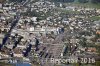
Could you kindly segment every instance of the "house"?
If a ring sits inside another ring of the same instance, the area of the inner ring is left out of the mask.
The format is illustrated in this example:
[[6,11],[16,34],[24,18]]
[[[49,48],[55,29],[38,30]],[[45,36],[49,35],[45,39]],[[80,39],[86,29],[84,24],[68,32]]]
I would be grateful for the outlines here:
[[100,34],[100,30],[98,30],[97,29],[96,34]]
[[35,22],[37,21],[37,17],[32,17],[31,20]]
[[34,31],[35,30],[34,27],[30,27],[29,30],[30,31]]
[[99,9],[97,11],[100,15],[100,9]]
[[87,51],[92,52],[96,52],[97,51],[96,48],[92,47],[88,47]]
[[70,43],[74,43],[75,44],[79,42],[79,39],[70,39]]

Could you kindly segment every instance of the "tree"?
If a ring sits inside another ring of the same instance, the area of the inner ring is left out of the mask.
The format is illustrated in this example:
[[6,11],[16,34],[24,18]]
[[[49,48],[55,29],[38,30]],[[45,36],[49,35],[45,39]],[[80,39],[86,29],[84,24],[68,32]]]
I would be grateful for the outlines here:
[[100,38],[100,34],[96,34],[95,37],[96,39]]
[[87,0],[78,0],[78,2],[83,3],[87,3],[89,1]]
[[88,40],[86,38],[82,38],[79,42],[79,44],[80,44],[84,47],[88,46],[87,45],[86,41]]
[[91,0],[92,3],[100,3],[100,0]]
[[[53,0],[55,2],[74,2],[76,0]],[[52,0],[51,0],[51,1],[52,1]]]
[[19,2],[19,3],[23,1],[27,1],[25,0],[8,0],[11,2]]

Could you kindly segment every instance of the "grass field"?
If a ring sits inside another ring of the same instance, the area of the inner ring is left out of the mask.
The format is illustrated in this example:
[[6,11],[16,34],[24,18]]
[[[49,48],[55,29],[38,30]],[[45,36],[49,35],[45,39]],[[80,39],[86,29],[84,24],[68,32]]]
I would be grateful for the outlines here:
[[95,8],[100,9],[100,3],[96,4],[90,3],[80,3],[76,2],[78,3],[72,3],[73,5],[86,7],[91,8]]
[[100,20],[100,16],[94,16],[87,19],[94,20],[95,21]]
[[15,66],[7,63],[1,62],[0,62],[0,66]]
[[89,2],[87,3],[80,3],[76,0],[75,2],[69,3],[64,3],[65,5],[78,6],[86,7],[91,8],[95,8],[100,9],[100,3],[95,3],[97,4]]

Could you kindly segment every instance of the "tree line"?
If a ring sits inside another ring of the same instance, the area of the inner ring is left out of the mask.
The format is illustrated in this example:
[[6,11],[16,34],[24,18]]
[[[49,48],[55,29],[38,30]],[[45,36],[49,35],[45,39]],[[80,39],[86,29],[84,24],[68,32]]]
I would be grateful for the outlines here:
[[[77,0],[78,2],[82,3],[86,3],[90,2],[93,3],[100,3],[100,0]],[[76,0],[52,0],[50,1],[59,2],[75,2]]]
[[[81,3],[89,3],[87,2],[96,3],[100,3],[100,0],[78,0],[77,1]],[[75,2],[76,0],[45,0],[45,1],[49,1],[58,2]],[[19,2],[19,3],[23,1],[26,1],[24,0],[8,0],[11,2]],[[4,1],[5,0],[0,0],[0,1]]]

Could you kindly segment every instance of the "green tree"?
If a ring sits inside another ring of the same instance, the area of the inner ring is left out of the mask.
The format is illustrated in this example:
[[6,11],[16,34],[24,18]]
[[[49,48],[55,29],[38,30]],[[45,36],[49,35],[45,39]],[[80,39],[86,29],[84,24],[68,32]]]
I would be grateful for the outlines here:
[[100,0],[91,0],[92,3],[100,3]]
[[96,34],[95,37],[96,39],[100,38],[100,34]]
[[27,1],[25,0],[8,0],[11,2],[19,2],[19,3],[23,1]]
[[87,0],[78,0],[78,2],[83,3],[87,3],[89,1]]
[[60,2],[74,2],[76,0],[51,0],[49,1]]
[[86,38],[82,38],[79,42],[79,44],[80,44],[84,47],[88,46],[87,45],[86,41],[87,39]]

